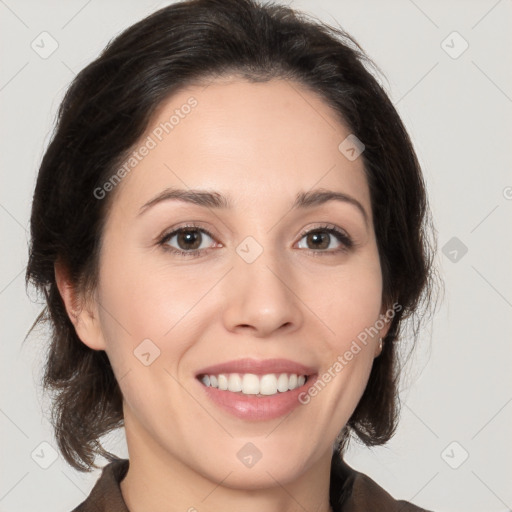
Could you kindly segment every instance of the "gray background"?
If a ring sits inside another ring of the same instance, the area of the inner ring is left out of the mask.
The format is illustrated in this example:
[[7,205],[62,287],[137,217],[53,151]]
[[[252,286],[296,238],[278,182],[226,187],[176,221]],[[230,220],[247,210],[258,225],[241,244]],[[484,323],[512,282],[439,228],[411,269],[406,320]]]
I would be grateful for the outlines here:
[[[368,474],[394,496],[437,511],[503,511],[512,509],[512,450],[511,321],[512,306],[511,237],[512,192],[511,157],[512,68],[510,64],[512,8],[511,0],[447,1],[403,0],[381,2],[373,1],[296,0],[289,3],[330,23],[338,22],[358,40],[387,76],[386,87],[410,133],[423,166],[439,236],[438,264],[446,285],[446,296],[409,364],[402,385],[402,418],[397,434],[387,446],[369,449],[353,443],[346,459],[353,467]],[[22,341],[42,306],[28,299],[24,286],[30,204],[37,168],[49,138],[57,106],[74,75],[95,57],[108,41],[126,27],[169,2],[76,0],[64,2],[0,0],[1,68],[0,72],[1,138],[0,166],[2,177],[0,212],[2,263],[0,268],[1,360],[0,422],[1,444],[0,512],[69,511],[86,497],[100,473],[82,474],[71,470],[54,451],[55,441],[44,413],[49,406],[37,385],[45,349],[44,331]],[[108,438],[107,446],[126,456],[122,431]],[[50,56],[40,54],[52,49],[53,39],[59,45]]]

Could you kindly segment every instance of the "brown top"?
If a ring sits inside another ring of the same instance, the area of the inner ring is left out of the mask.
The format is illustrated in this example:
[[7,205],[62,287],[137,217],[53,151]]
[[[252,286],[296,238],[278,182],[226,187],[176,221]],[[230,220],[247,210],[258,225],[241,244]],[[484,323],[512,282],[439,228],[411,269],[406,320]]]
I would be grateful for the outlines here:
[[[338,457],[333,457],[331,469],[330,488],[330,502],[334,512],[429,512],[406,501],[396,500],[374,481],[364,474],[354,470]],[[129,459],[118,459],[104,467],[101,475],[87,499],[71,512],[129,512],[121,493],[120,483],[126,474],[129,466]]]

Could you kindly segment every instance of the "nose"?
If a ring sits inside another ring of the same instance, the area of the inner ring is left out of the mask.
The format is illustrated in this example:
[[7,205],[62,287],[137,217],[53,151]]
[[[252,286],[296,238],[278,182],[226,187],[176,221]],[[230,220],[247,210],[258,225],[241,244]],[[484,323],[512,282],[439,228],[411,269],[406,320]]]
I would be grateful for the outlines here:
[[267,337],[278,331],[283,334],[293,332],[301,327],[303,320],[302,303],[296,289],[297,285],[293,277],[293,273],[283,257],[278,258],[269,251],[264,251],[253,263],[247,263],[235,253],[234,258],[234,267],[224,284],[226,301],[223,310],[223,319],[226,329],[231,332],[240,332],[247,331],[253,336],[260,338]]

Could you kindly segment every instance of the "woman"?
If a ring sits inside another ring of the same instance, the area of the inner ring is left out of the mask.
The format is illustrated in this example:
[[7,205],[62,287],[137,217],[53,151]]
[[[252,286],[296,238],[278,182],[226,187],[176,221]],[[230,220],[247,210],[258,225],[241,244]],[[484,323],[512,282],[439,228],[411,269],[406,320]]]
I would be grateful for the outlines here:
[[[250,0],[189,0],[166,7],[126,30],[77,76],[61,104],[57,128],[39,169],[31,220],[32,241],[26,278],[46,294],[47,310],[39,319],[53,326],[44,386],[54,392],[54,424],[61,453],[74,468],[90,471],[98,454],[110,460],[92,493],[76,511],[263,510],[365,511],[370,510],[423,510],[410,503],[397,500],[342,460],[351,433],[369,446],[387,443],[396,429],[398,365],[396,347],[403,321],[427,306],[432,286],[432,257],[427,238],[428,208],[421,170],[407,134],[392,103],[367,69],[366,55],[348,35],[279,5],[260,5]],[[99,442],[103,435],[121,426],[125,426],[129,462],[106,452]]]

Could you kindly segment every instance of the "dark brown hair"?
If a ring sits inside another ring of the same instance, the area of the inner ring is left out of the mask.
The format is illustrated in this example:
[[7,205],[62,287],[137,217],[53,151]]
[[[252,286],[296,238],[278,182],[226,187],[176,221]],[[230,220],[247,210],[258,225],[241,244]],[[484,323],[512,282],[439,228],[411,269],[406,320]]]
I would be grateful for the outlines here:
[[285,79],[300,83],[316,93],[339,114],[339,119],[366,145],[362,156],[371,196],[374,223],[383,277],[383,303],[401,305],[392,320],[381,355],[375,359],[366,390],[336,442],[340,455],[352,431],[368,446],[383,444],[393,436],[398,416],[397,382],[400,373],[396,345],[404,318],[414,319],[414,336],[433,294],[432,244],[427,236],[431,224],[422,173],[408,134],[389,98],[369,69],[373,65],[354,39],[341,29],[329,26],[282,5],[259,4],[252,0],[186,0],[163,8],[124,31],[106,46],[102,54],[75,77],[60,106],[56,128],[40,167],[33,199],[31,222],[31,244],[26,279],[45,295],[46,306],[34,325],[47,321],[52,328],[43,384],[53,394],[52,418],[59,447],[67,461],[78,470],[91,470],[97,454],[113,458],[100,444],[101,436],[123,425],[121,393],[106,353],[88,348],[77,336],[56,285],[54,264],[61,260],[77,290],[84,293],[95,288],[103,226],[116,191],[99,201],[93,191],[106,182],[146,129],[152,114],[162,101],[181,88],[204,79],[236,74],[250,81]]

